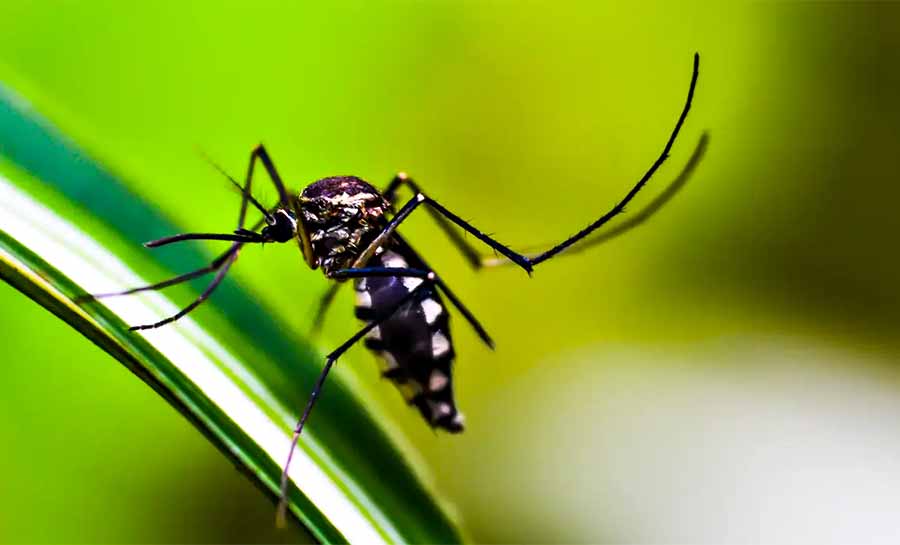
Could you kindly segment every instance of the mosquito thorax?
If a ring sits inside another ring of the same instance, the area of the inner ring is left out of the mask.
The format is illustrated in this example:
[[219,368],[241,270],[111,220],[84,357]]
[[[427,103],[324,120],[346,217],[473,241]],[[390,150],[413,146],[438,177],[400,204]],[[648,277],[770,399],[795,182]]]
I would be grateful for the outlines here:
[[326,274],[349,266],[386,225],[385,214],[390,204],[383,198],[377,189],[361,179],[351,176],[338,176],[321,179],[306,187],[298,198],[298,209],[305,228],[309,236],[315,261]]

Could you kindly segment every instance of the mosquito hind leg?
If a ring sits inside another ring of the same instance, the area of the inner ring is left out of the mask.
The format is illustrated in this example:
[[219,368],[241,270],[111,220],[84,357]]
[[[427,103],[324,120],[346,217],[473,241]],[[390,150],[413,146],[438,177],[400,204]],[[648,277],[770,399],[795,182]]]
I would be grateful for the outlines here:
[[[614,217],[623,212],[625,207],[645,185],[668,157],[671,149],[690,110],[699,72],[699,55],[695,53],[693,61],[693,70],[686,101],[674,128],[661,153],[641,178],[619,202],[599,218],[572,236],[543,252],[531,257],[519,253],[479,230],[420,191],[398,211],[386,227],[370,244],[353,264],[354,268],[364,266],[377,250],[391,238],[399,225],[420,205],[425,204],[430,209],[495,250],[530,274],[535,266],[557,255],[586,237],[604,225]],[[399,186],[404,180],[399,180],[394,185]],[[395,189],[389,186],[388,190]]]
[[[704,132],[698,142],[691,156],[685,164],[678,176],[669,184],[667,188],[639,211],[614,227],[582,241],[568,248],[564,253],[568,256],[582,252],[607,242],[622,235],[643,224],[675,197],[686,184],[705,154],[709,140],[709,134]],[[487,267],[503,266],[513,264],[508,259],[496,257],[484,258],[483,265]],[[532,262],[540,253],[530,253],[525,254]]]

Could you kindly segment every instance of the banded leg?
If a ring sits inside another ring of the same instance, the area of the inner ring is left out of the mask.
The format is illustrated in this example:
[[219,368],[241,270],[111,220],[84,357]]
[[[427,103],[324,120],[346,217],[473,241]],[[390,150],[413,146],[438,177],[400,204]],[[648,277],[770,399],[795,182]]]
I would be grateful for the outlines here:
[[661,154],[643,176],[621,200],[607,212],[579,232],[547,250],[532,257],[521,254],[492,238],[457,216],[423,193],[419,192],[397,213],[388,225],[372,242],[354,263],[352,267],[357,268],[365,265],[379,247],[383,246],[390,238],[399,225],[420,205],[424,203],[448,220],[460,227],[498,252],[530,274],[535,266],[557,255],[586,237],[623,211],[625,207],[645,185],[666,159],[690,109],[699,71],[699,55],[695,53],[692,76],[685,104],[673,130]]
[[401,299],[391,308],[368,323],[355,334],[333,351],[326,358],[326,363],[316,382],[302,414],[295,427],[289,453],[281,476],[280,499],[276,516],[278,526],[284,526],[287,504],[288,474],[293,455],[303,429],[311,411],[320,394],[326,379],[333,365],[341,355],[373,329],[388,319],[399,309],[422,294],[431,283],[427,280],[418,286]]

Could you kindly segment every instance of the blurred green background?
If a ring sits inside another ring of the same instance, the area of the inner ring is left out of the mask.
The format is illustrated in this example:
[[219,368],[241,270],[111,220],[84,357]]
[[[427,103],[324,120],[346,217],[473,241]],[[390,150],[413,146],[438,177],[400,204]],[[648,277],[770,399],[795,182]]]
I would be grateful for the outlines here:
[[[440,202],[515,248],[559,240],[595,218],[625,193],[658,154],[685,99],[693,51],[702,55],[695,106],[669,160],[631,211],[650,200],[679,172],[705,129],[712,135],[707,155],[684,190],[645,226],[592,252],[548,262],[531,279],[516,269],[472,273],[426,217],[412,218],[403,231],[482,320],[498,344],[493,354],[456,318],[458,402],[467,416],[467,433],[455,437],[433,434],[378,375],[370,354],[353,349],[336,372],[357,376],[377,405],[405,430],[477,541],[700,542],[888,541],[900,532],[900,338],[900,255],[897,251],[900,145],[900,4],[618,4],[583,2],[346,2],[327,8],[293,3],[57,2],[0,3],[0,76],[186,231],[230,229],[239,199],[197,152],[198,147],[236,175],[242,173],[252,146],[263,140],[290,184],[297,189],[325,175],[354,174],[382,186],[397,169],[409,172]],[[264,542],[308,539],[300,529],[280,533],[272,527],[273,506],[176,412],[111,358],[9,287],[0,286],[0,331],[4,332],[0,429],[8,446],[0,451],[0,541],[11,542]],[[246,250],[232,273],[299,335],[307,332],[317,297],[327,285],[319,272],[306,270],[295,247]],[[350,293],[342,291],[319,342],[325,351],[354,332]],[[261,184],[256,196],[271,202],[275,191]],[[187,302],[192,292],[175,289],[175,300]]]

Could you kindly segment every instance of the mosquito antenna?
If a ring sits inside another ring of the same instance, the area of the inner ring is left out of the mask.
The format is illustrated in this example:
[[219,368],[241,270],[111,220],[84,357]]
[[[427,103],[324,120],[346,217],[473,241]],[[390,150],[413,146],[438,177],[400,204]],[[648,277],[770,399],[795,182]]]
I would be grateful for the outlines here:
[[248,201],[266,218],[267,223],[270,223],[274,220],[268,210],[243,187],[217,163],[201,150],[198,150],[202,157],[214,168],[222,175],[229,180]]

